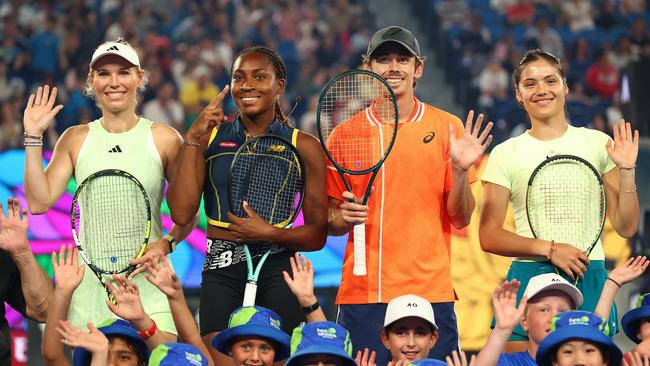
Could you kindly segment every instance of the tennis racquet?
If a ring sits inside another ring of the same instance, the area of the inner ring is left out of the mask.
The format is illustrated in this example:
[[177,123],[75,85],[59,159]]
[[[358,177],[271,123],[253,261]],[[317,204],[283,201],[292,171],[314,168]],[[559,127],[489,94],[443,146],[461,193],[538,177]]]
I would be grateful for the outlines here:
[[[362,204],[366,205],[374,181],[381,167],[391,150],[396,137],[398,126],[398,115],[396,99],[392,90],[385,80],[373,72],[362,70],[355,70],[341,73],[327,84],[321,94],[317,112],[317,122],[319,138],[326,154],[333,166],[338,172],[347,190],[354,193],[355,197],[363,197]],[[365,223],[356,225],[353,230],[353,274],[357,276],[367,275],[365,247]],[[366,181],[365,192],[362,184],[355,193],[348,179],[348,175],[369,175]]]
[[130,274],[137,267],[131,264],[132,260],[141,257],[144,253],[149,239],[151,226],[151,214],[148,196],[143,186],[133,175],[120,170],[111,169],[97,172],[89,176],[79,185],[72,203],[71,214],[72,234],[79,252],[84,260],[95,274],[106,290],[109,300],[115,304],[116,300],[104,284],[104,275],[119,274],[123,273]]
[[562,243],[571,244],[582,250],[588,257],[600,238],[604,226],[606,211],[606,202],[603,181],[597,170],[587,160],[571,155],[557,155],[548,158],[535,168],[529,180],[526,198],[526,210],[529,224],[535,238]]
[[[247,202],[250,208],[269,224],[282,228],[289,226],[294,222],[302,205],[305,186],[305,173],[303,161],[296,148],[288,141],[281,137],[273,135],[262,135],[249,140],[240,147],[234,157],[229,171],[229,202],[232,213],[239,217],[246,217],[247,213],[243,210],[243,202]],[[247,266],[247,281],[244,294],[243,306],[253,306],[255,302],[258,278],[263,264],[272,250],[272,245],[257,244],[257,251],[265,250],[256,268],[254,268],[250,249],[248,244],[244,244]]]

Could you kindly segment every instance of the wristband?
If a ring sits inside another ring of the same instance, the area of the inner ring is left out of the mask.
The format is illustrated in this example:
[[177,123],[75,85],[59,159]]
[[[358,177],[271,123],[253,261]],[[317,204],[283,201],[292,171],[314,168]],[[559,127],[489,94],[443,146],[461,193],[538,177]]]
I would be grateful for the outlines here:
[[608,280],[610,280],[612,282],[616,285],[619,287],[617,288],[621,288],[621,284],[610,277],[609,276],[605,279]]
[[25,133],[23,134],[24,138],[28,139],[43,140],[43,136],[27,134],[28,133]]
[[176,244],[177,244],[175,239],[170,233],[166,234],[161,238],[167,241],[169,246],[169,253],[170,253],[174,252],[176,248]]
[[307,315],[313,312],[319,308],[320,306],[318,299],[315,303],[309,306],[302,307],[302,311]]
[[202,147],[200,143],[191,142],[186,139],[183,139],[183,145],[186,146],[190,146],[198,148]]
[[153,324],[152,325],[150,328],[143,331],[139,331],[138,334],[141,338],[145,340],[149,338],[154,335],[157,330],[157,326],[154,320],[152,319],[151,319]]

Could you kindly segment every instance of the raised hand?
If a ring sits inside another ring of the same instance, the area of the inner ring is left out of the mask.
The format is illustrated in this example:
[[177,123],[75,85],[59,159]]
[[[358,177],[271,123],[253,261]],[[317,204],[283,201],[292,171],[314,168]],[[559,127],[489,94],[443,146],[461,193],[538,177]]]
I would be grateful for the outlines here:
[[314,274],[311,261],[307,259],[300,253],[296,253],[295,256],[290,258],[290,262],[293,278],[285,271],[282,272],[286,283],[298,300],[301,306],[305,307],[314,304],[317,300],[317,299],[314,293]]
[[622,366],[650,366],[650,358],[647,354],[643,354],[639,352],[633,351],[631,352],[627,352],[623,355],[623,359]]
[[524,296],[521,300],[518,307],[516,303],[517,294],[521,284],[518,280],[514,280],[508,281],[504,281],[504,283],[494,291],[492,298],[496,321],[495,328],[508,331],[512,331],[518,325],[522,318],[527,302],[527,298]]
[[49,85],[39,86],[35,95],[31,94],[28,100],[24,113],[23,121],[25,133],[34,136],[42,136],[56,115],[63,107],[63,105],[58,105],[54,107],[57,95],[57,88],[53,87],[51,91]]
[[28,220],[27,209],[21,209],[18,199],[9,198],[8,201],[7,211],[8,211],[6,218],[1,203],[0,206],[0,248],[12,254],[17,254],[31,251],[27,238]]
[[638,130],[635,130],[633,135],[631,125],[622,119],[617,125],[613,125],[613,144],[611,139],[607,141],[606,149],[609,156],[618,168],[631,168],[636,164],[638,153],[639,134]]
[[479,136],[479,132],[484,118],[483,114],[479,114],[475,124],[473,123],[474,115],[474,111],[470,110],[467,117],[465,127],[463,134],[460,138],[456,137],[454,125],[450,123],[449,126],[450,157],[454,165],[464,170],[469,169],[483,154],[487,147],[492,141],[493,137],[489,133],[493,126],[492,122],[488,123]]
[[246,218],[241,218],[230,212],[227,213],[230,223],[228,230],[235,235],[237,242],[252,242],[250,243],[268,241],[274,236],[275,228],[264,220],[250,207],[248,203],[244,201],[243,204],[243,208],[248,217]]
[[70,245],[61,245],[58,255],[58,260],[56,252],[52,252],[51,256],[54,274],[56,289],[72,293],[78,287],[82,280],[84,275],[85,267],[83,264],[79,265],[78,260],[78,249]]
[[630,257],[625,263],[617,267],[610,272],[608,276],[615,280],[618,284],[622,285],[626,283],[630,282],[642,275],[647,269],[650,262],[645,256]]
[[554,243],[554,249],[551,253],[550,261],[553,264],[575,280],[577,276],[582,278],[587,270],[586,265],[589,265],[589,260],[583,251],[570,244],[558,243]]
[[464,351],[461,351],[459,356],[458,351],[454,350],[451,356],[446,356],[446,361],[449,366],[476,366],[476,355],[472,355],[468,364],[466,355]]
[[114,274],[112,277],[115,283],[115,287],[108,281],[105,282],[106,286],[116,300],[117,305],[108,300],[106,302],[110,310],[119,317],[131,322],[141,321],[147,317],[142,305],[138,288],[136,284],[128,281],[126,277],[122,276],[118,276]]
[[149,263],[145,264],[147,271],[151,274],[145,274],[146,279],[159,289],[170,299],[175,299],[182,295],[182,286],[178,277],[172,270],[164,257],[159,257],[159,263],[154,265]]
[[357,353],[355,359],[355,363],[359,366],[376,366],[375,362],[376,352],[374,351],[370,352],[368,348],[364,348],[363,354],[360,350]]
[[212,132],[213,128],[218,126],[227,119],[223,111],[222,103],[229,91],[229,87],[227,84],[220,93],[203,109],[186,134],[186,139],[193,143],[198,143],[202,136]]
[[75,327],[66,320],[61,320],[55,330],[62,336],[61,342],[68,346],[73,348],[80,347],[85,349],[94,354],[108,352],[109,343],[107,337],[101,332],[89,321],[87,325],[89,332],[85,332]]

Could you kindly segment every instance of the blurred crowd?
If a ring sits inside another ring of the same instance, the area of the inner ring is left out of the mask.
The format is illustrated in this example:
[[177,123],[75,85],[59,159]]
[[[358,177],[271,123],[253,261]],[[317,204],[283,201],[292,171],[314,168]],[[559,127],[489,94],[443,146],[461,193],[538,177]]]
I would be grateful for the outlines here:
[[650,17],[648,1],[641,0],[412,0],[420,7],[429,7],[425,14],[434,13],[438,21],[428,21],[433,47],[438,50],[439,62],[446,72],[447,84],[453,88],[456,101],[466,109],[473,108],[480,110],[497,123],[498,129],[494,132],[497,143],[522,132],[528,125],[524,111],[515,104],[511,79],[512,71],[525,51],[532,48],[541,48],[551,52],[562,60],[570,90],[566,105],[571,124],[578,126],[587,126],[604,131],[610,131],[609,125],[620,120],[623,114],[621,100],[625,101],[626,68],[630,63],[650,58],[650,38],[648,34],[648,24]]
[[[288,67],[287,91],[282,102],[285,114],[295,108],[292,115],[293,124],[308,132],[315,133],[315,116],[319,92],[326,81],[343,70],[357,66],[375,28],[372,15],[355,0],[161,0],[128,1],[124,0],[16,0],[0,4],[0,150],[20,147],[22,143],[22,114],[27,98],[37,85],[47,84],[59,86],[58,102],[65,105],[46,137],[46,143],[51,148],[65,129],[75,124],[92,121],[100,115],[92,100],[83,94],[90,59],[94,50],[100,43],[122,37],[139,50],[143,68],[148,72],[148,85],[138,104],[138,113],[157,122],[168,123],[183,133],[191,124],[197,114],[230,80],[231,63],[239,50],[254,45],[264,45],[278,50]],[[236,108],[227,102],[226,111],[232,114]],[[301,102],[295,107],[297,96]]]

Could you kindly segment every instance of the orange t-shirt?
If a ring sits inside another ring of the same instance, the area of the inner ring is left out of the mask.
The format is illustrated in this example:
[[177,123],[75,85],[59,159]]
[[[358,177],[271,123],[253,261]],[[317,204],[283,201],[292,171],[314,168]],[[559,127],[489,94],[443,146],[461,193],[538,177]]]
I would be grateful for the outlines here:
[[[366,223],[366,257],[368,276],[357,277],[353,275],[353,233],[349,236],[344,258],[342,278],[336,302],[342,304],[386,303],[395,297],[408,293],[418,295],[432,302],[448,302],[456,300],[450,273],[450,240],[451,224],[446,212],[444,193],[452,189],[452,165],[449,153],[449,123],[453,123],[458,137],[463,134],[463,126],[460,120],[451,114],[416,100],[416,106],[407,123],[400,123],[394,146],[373,183],[374,190],[368,201],[369,217]],[[345,186],[335,168],[329,162],[327,173],[327,195],[341,201]],[[355,196],[363,196],[370,174],[360,176],[346,175]],[[357,115],[349,122],[359,123],[373,116],[368,112]],[[473,166],[469,173],[469,183],[477,180]],[[333,144],[331,135],[327,145]]]

